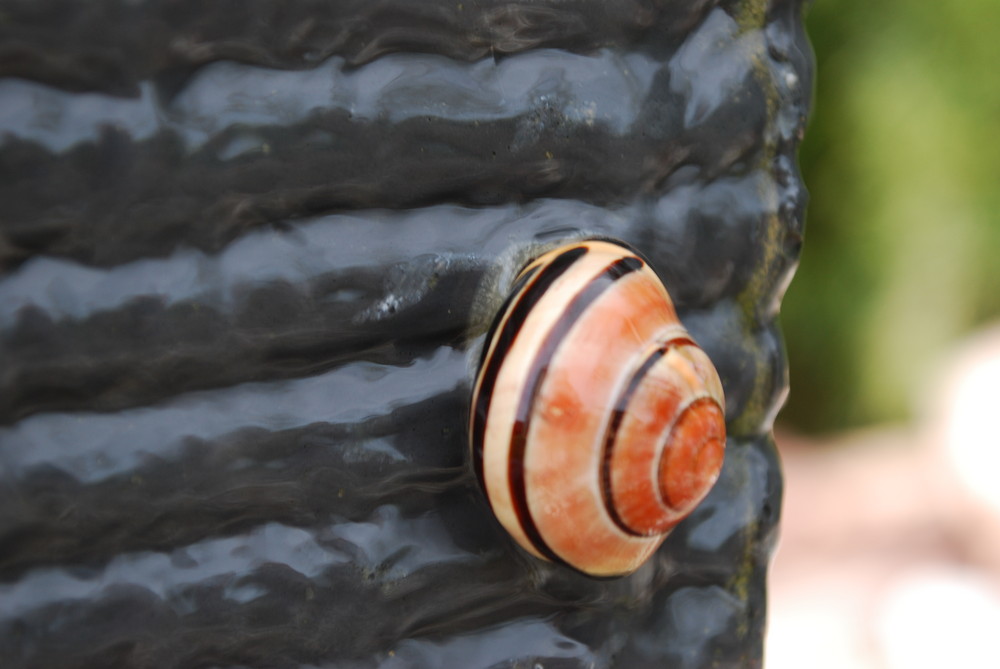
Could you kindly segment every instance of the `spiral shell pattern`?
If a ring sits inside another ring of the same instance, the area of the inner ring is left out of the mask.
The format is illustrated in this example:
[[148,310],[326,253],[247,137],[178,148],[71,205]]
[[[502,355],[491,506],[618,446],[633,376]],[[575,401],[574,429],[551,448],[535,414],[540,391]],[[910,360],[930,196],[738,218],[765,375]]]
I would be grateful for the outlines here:
[[721,381],[712,363],[679,322],[667,291],[647,263],[625,245],[589,239],[544,253],[522,270],[488,334],[473,394],[470,434],[473,464],[494,513],[513,538],[531,554],[597,576],[629,574],[649,558],[666,536],[706,495],[721,471],[725,445],[724,401]]

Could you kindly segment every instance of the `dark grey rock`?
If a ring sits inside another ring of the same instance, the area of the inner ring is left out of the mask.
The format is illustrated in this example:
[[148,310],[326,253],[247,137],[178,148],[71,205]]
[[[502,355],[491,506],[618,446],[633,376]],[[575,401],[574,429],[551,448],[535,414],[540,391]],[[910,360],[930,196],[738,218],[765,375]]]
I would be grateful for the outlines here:
[[[4,667],[641,667],[760,667],[767,569],[780,507],[781,477],[769,428],[786,389],[785,359],[775,315],[801,246],[805,192],[794,162],[811,94],[811,55],[800,24],[800,2],[442,2],[338,2],[258,0],[241,4],[38,0],[3,3],[0,29],[0,651]],[[520,262],[538,245],[584,234],[612,235],[637,246],[665,280],[688,327],[718,366],[727,393],[728,451],[722,478],[702,507],[676,529],[653,560],[629,577],[601,581],[533,559],[515,546],[495,522],[469,467],[466,444],[470,386],[481,339]]]

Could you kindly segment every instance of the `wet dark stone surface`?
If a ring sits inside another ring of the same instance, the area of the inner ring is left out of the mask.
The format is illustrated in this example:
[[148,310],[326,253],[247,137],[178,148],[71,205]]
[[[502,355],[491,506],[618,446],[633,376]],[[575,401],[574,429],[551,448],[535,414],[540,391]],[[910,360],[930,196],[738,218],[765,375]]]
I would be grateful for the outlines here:
[[[796,2],[285,2],[211,3],[36,0],[0,4],[0,566],[0,654],[6,667],[637,667],[760,667],[768,564],[780,508],[781,477],[769,427],[787,386],[777,309],[801,248],[805,192],[794,164],[811,92],[811,60]],[[465,453],[469,394],[480,341],[519,264],[539,245],[584,234],[611,235],[637,246],[666,281],[686,325],[717,365],[727,393],[728,451],[722,478],[705,503],[673,533],[653,560],[630,577],[602,581],[530,558],[493,521]]]

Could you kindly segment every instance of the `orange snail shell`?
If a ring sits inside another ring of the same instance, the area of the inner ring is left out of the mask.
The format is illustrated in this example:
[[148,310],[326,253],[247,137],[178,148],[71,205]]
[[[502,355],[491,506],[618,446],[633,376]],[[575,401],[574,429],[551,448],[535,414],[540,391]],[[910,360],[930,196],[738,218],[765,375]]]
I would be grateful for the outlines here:
[[518,543],[531,554],[599,577],[632,573],[658,549],[669,530],[687,516],[709,491],[721,471],[725,444],[724,399],[720,380],[712,363],[679,322],[665,288],[647,264],[628,248],[606,241],[582,241],[547,252],[522,269],[488,336],[474,390],[470,437],[476,470],[496,517]]

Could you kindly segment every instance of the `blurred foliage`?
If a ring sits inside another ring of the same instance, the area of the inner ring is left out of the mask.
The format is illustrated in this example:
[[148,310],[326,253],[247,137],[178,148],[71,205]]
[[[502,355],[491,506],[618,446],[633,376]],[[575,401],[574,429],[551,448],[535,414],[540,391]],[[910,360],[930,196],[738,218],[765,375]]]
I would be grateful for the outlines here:
[[817,83],[812,119],[801,153],[802,172],[811,194],[801,266],[787,293],[782,314],[791,367],[791,393],[781,420],[802,431],[817,432],[909,417],[918,391],[948,344],[978,325],[1000,316],[1000,72],[1000,1],[968,0],[956,4],[909,0],[817,0],[808,11],[807,26],[817,57]]

